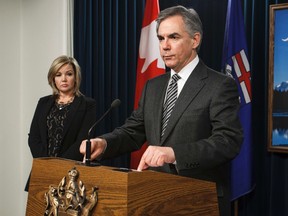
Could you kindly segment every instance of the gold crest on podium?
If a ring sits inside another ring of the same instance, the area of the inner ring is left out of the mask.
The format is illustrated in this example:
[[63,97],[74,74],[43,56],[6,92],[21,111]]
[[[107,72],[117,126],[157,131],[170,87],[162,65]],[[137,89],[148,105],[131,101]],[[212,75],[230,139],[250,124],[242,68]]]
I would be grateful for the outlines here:
[[78,180],[79,176],[78,170],[75,167],[68,171],[68,179],[66,179],[66,176],[63,177],[58,186],[54,186],[50,185],[48,190],[45,194],[46,210],[45,208],[44,216],[90,216],[93,209],[97,204],[98,200],[98,192],[97,194],[98,187],[92,187],[91,191],[90,196],[86,196],[86,190],[85,186],[81,180]]

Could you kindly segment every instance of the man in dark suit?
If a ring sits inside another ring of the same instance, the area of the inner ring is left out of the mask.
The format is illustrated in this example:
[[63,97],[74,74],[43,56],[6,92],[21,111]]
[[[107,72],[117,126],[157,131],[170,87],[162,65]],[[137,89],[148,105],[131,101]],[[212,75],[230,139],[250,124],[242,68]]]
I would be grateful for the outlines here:
[[[197,13],[192,9],[187,9],[181,6],[177,6],[161,11],[157,20],[157,33],[159,41],[161,55],[166,65],[171,71],[148,81],[143,90],[138,109],[133,112],[124,125],[116,129],[112,132],[91,140],[91,159],[100,158],[111,158],[123,153],[129,152],[139,149],[147,140],[148,146],[141,159],[138,167],[139,171],[147,168],[170,173],[216,182],[219,204],[221,215],[230,215],[229,186],[229,162],[239,153],[243,138],[242,129],[238,118],[239,100],[237,85],[232,78],[208,68],[199,58],[197,53],[201,44],[202,34],[202,23]],[[176,93],[170,93],[169,86],[174,78],[174,74],[178,74],[176,89]],[[80,152],[85,154],[86,141],[82,141]],[[163,111],[166,103],[169,103],[168,108],[165,112],[171,116],[167,119]],[[174,105],[169,104],[176,100]]]

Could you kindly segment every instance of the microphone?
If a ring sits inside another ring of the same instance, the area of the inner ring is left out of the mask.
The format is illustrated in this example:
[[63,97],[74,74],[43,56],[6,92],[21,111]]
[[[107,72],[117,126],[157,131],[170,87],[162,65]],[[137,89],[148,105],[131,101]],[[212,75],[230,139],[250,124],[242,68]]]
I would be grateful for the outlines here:
[[113,109],[117,107],[121,104],[121,101],[119,99],[115,99],[111,104],[110,108],[101,116],[101,118],[96,121],[90,128],[88,132],[88,137],[86,143],[86,154],[85,165],[90,166],[91,162],[91,143],[90,139],[92,138],[91,136],[91,132],[100,121]]

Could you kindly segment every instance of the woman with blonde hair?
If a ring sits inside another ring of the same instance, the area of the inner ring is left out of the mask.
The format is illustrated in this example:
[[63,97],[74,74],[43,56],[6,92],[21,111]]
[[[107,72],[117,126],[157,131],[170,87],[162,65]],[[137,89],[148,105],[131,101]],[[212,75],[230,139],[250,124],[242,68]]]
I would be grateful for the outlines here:
[[63,55],[55,59],[52,63],[48,73],[48,82],[52,89],[52,94],[39,99],[32,121],[29,134],[28,142],[33,158],[46,157],[59,157],[81,161],[83,160],[83,155],[78,151],[82,140],[87,138],[89,128],[91,127],[96,120],[96,102],[94,99],[86,97],[80,92],[81,76],[81,71],[78,62],[72,57]]

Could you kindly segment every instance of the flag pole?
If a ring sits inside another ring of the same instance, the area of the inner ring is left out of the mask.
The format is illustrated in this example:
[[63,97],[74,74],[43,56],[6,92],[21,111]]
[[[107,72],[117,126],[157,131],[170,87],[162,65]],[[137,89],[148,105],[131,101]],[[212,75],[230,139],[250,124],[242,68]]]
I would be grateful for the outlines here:
[[233,202],[234,204],[234,216],[238,216],[238,199],[237,199]]

